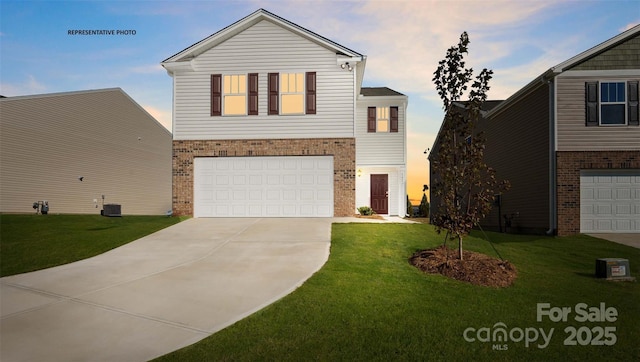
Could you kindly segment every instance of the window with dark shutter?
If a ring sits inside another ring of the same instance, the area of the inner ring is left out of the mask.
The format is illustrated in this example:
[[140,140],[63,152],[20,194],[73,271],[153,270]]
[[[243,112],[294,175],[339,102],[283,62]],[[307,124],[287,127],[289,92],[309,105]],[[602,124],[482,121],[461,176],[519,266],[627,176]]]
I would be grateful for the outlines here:
[[248,115],[258,115],[258,73],[249,73],[248,76]]
[[599,126],[598,112],[599,114],[598,103],[598,82],[586,82],[585,85],[585,93],[586,115],[586,126]]
[[222,106],[221,108],[222,98],[222,89],[221,82],[222,78],[221,74],[212,74],[211,77],[211,84],[210,88],[211,98],[211,116],[221,116],[222,112]]
[[371,133],[372,132],[376,132],[376,115],[377,115],[376,111],[376,107],[368,107],[367,118],[367,132]]
[[630,81],[627,83],[628,93],[628,106],[628,125],[640,126],[639,101],[639,81]]
[[398,132],[398,107],[396,106],[394,107],[390,107],[390,132]]
[[279,113],[279,87],[278,89],[279,81],[279,73],[268,73],[268,115],[278,115]]
[[306,75],[306,114],[316,114],[316,72],[307,72]]

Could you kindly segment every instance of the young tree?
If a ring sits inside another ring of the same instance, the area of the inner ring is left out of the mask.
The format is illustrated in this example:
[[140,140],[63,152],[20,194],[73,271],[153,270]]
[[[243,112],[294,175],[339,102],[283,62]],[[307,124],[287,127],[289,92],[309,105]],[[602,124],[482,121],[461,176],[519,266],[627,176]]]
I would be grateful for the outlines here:
[[[433,78],[438,94],[442,100],[445,116],[439,141],[439,148],[431,160],[431,166],[438,177],[434,184],[433,190],[439,199],[438,211],[434,218],[438,233],[446,229],[452,239],[458,238],[459,258],[463,259],[462,238],[488,214],[491,209],[495,195],[508,189],[508,181],[499,182],[495,176],[495,171],[484,162],[485,139],[482,133],[476,131],[476,125],[482,117],[482,111],[493,72],[485,68],[473,79],[473,68],[467,68],[464,57],[468,52],[469,38],[467,33],[463,32],[457,45],[448,49],[445,59],[441,60]],[[460,98],[468,91],[469,101],[460,102]]]

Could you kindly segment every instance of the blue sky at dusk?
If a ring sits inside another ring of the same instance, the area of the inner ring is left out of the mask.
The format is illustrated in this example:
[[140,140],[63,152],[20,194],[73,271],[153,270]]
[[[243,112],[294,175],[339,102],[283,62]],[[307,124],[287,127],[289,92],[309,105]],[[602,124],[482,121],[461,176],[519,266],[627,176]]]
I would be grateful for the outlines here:
[[[456,43],[461,32],[466,30],[472,39],[468,64],[479,70],[486,67],[495,70],[489,99],[504,99],[551,67],[616,35],[640,22],[640,1],[533,1],[387,1],[383,0],[367,1],[138,1],[2,1],[0,5],[0,95],[11,96],[120,87],[166,127],[171,129],[172,95],[172,80],[159,64],[163,60],[257,10],[262,8],[367,56],[364,86],[387,86],[409,96],[408,119],[408,192],[412,199],[419,198],[428,174],[424,149],[431,146],[441,123],[443,112],[431,79],[438,61],[444,57],[447,48]],[[134,30],[136,35],[69,35],[68,30]]]

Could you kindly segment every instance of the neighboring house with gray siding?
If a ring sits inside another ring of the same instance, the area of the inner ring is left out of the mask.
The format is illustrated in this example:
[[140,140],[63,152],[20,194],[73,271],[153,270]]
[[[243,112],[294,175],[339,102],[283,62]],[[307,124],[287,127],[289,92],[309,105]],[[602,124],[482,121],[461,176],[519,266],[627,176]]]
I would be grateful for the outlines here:
[[372,206],[378,213],[404,216],[406,208],[406,96],[387,88],[362,88],[367,57],[267,11],[261,9],[161,62],[173,80],[173,209],[175,214],[202,217],[325,217],[354,215],[358,206]]
[[88,214],[100,214],[104,194],[106,203],[120,204],[123,215],[162,215],[171,209],[171,133],[119,88],[1,98],[0,103],[0,213],[33,213],[32,203],[39,201],[49,201],[49,213]]
[[505,228],[505,214],[511,223],[511,231],[565,235],[602,232],[625,233],[640,233],[640,131],[638,107],[640,72],[640,25],[628,30],[548,70],[506,100],[489,110],[479,127],[487,137],[486,162],[497,170],[497,177],[510,180],[512,188],[502,195],[500,209],[496,205],[482,225],[494,229]]

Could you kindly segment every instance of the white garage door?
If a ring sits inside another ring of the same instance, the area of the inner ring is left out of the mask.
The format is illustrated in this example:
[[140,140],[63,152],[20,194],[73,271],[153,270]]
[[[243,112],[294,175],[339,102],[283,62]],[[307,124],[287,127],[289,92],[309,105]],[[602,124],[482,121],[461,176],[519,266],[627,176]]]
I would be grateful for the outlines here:
[[333,217],[333,156],[291,156],[289,157],[216,157],[196,158],[194,162],[194,217]]
[[631,233],[640,233],[640,170],[630,171],[621,170],[604,172],[588,171],[582,171],[580,180],[581,232],[585,233],[592,232]]

